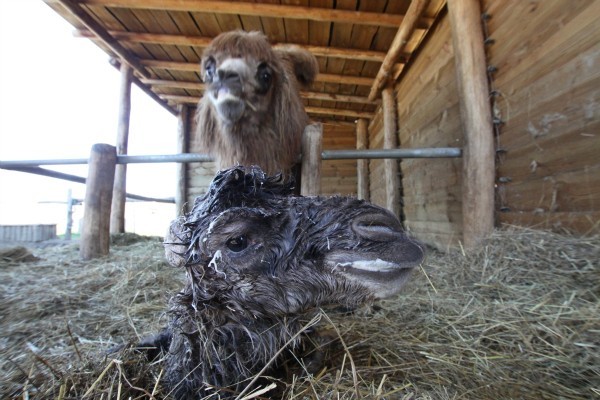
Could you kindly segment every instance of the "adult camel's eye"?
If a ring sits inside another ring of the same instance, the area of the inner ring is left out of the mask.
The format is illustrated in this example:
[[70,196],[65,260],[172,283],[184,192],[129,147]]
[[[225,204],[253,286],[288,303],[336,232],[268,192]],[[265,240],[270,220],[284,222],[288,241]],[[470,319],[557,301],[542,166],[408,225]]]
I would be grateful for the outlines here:
[[242,236],[233,237],[227,240],[226,245],[228,249],[234,252],[240,252],[247,248],[248,246],[248,241],[246,237],[242,235]]
[[204,80],[206,83],[210,83],[213,81],[216,70],[216,64],[215,60],[211,57],[209,57],[204,63],[204,67],[205,73]]
[[261,63],[258,68],[256,77],[258,82],[259,91],[265,93],[269,90],[273,79],[273,72],[271,68],[265,63]]

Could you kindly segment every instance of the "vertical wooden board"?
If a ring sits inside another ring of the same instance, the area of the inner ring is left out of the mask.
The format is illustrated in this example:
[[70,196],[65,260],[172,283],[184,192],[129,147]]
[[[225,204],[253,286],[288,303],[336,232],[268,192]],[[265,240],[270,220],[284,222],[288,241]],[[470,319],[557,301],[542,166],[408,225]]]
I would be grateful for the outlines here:
[[313,123],[305,127],[302,137],[302,153],[300,191],[301,195],[319,195],[321,191],[321,157],[323,137],[323,126],[319,123]]

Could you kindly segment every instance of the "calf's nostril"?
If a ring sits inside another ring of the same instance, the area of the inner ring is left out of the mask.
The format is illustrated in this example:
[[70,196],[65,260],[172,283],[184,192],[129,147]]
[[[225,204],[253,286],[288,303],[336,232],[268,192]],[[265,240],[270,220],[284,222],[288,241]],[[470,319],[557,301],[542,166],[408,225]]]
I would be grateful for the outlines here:
[[398,221],[394,218],[388,217],[384,215],[369,215],[371,216],[362,217],[355,220],[352,225],[354,232],[358,235],[366,239],[378,241],[390,241],[397,240],[402,234],[402,230]]

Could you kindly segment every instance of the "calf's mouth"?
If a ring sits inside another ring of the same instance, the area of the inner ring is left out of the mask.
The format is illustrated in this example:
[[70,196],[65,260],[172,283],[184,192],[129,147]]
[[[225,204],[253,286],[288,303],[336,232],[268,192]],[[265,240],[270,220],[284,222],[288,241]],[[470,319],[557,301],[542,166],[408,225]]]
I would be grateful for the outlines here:
[[414,268],[420,265],[424,259],[424,249],[421,244],[407,237],[396,218],[392,216],[386,211],[381,210],[373,214],[358,217],[353,223],[353,230],[361,241],[370,243],[370,249],[356,250],[334,250],[325,256],[325,262],[332,272],[341,274],[352,282],[360,284],[370,290],[375,298],[384,298],[396,294],[409,277]]

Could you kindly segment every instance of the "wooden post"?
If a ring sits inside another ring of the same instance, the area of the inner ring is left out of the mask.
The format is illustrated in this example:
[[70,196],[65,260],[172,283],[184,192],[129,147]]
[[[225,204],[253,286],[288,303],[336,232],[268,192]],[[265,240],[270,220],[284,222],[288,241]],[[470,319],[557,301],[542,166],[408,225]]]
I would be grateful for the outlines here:
[[491,233],[494,227],[495,154],[494,150],[493,131],[484,46],[484,38],[481,23],[481,13],[479,0],[448,0],[448,8],[451,25],[464,138],[462,185],[463,237],[464,247],[472,248],[482,239]]
[[[369,201],[370,198],[369,183],[369,159],[357,159],[357,198]],[[362,118],[357,121],[357,150],[363,150],[368,148],[368,120]]]
[[[131,104],[131,97],[132,69],[128,64],[122,62],[120,67],[121,75],[119,98],[119,110],[116,153],[123,156],[127,153]],[[126,176],[127,168],[126,164],[120,164],[116,166],[114,183],[110,227],[110,233],[121,233],[125,232],[125,216],[126,194]]]
[[314,123],[306,126],[303,133],[302,142],[302,154],[301,177],[301,195],[318,195],[321,190],[321,161],[322,143],[323,129],[321,123]]
[[73,205],[72,190],[68,188],[67,199],[67,219],[65,232],[64,239],[66,241],[70,241],[72,237],[73,214]]
[[[175,195],[176,211],[176,216],[184,215],[187,211],[186,207],[187,201],[187,163],[178,163],[177,166],[176,179],[177,183]],[[187,152],[189,137],[189,106],[183,104],[178,107],[178,119],[177,142],[177,153],[182,154]]]
[[[382,92],[383,121],[384,123],[384,149],[393,149],[398,147],[396,112],[396,106],[394,96],[394,92],[392,87],[385,87]],[[385,180],[386,194],[386,208],[398,216],[400,211],[398,168],[398,160],[394,159],[384,159]]]
[[84,204],[84,214],[80,245],[80,256],[83,260],[87,260],[107,255],[109,251],[110,235],[110,221],[111,203],[116,162],[116,147],[106,144],[94,144],[92,149],[89,161],[89,166]]

